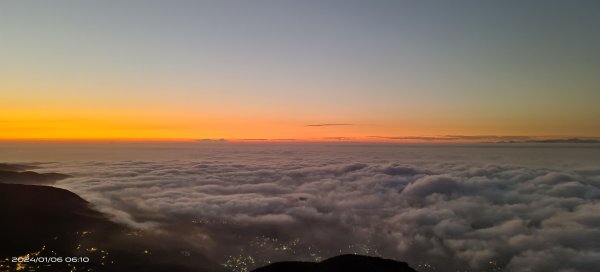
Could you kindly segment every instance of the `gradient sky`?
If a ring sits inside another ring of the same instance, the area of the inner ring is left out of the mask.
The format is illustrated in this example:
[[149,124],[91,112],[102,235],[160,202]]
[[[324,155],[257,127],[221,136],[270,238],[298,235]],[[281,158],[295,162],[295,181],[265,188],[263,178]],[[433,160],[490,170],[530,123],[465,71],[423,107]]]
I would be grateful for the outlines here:
[[257,138],[328,139],[333,136],[367,140],[370,136],[392,137],[446,135],[600,136],[600,1],[321,1],[3,1],[0,5],[0,139],[48,139],[133,138],[142,139]]

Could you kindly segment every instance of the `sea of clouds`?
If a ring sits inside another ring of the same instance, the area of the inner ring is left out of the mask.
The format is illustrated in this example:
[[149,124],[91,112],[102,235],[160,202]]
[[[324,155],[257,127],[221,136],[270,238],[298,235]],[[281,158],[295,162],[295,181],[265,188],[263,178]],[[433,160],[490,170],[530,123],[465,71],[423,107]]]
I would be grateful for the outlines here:
[[[420,271],[596,271],[600,265],[600,150],[599,145],[531,145],[509,144],[481,145],[444,145],[266,144],[199,143],[179,146],[114,148],[110,146],[43,165],[47,170],[69,174],[74,177],[58,182],[56,186],[71,190],[92,203],[97,209],[110,215],[113,220],[143,231],[159,233],[166,237],[176,237],[182,251],[197,250],[235,270],[260,266],[270,262],[286,260],[317,260],[344,253],[353,253],[381,256],[405,261]],[[103,160],[93,160],[96,155]]]

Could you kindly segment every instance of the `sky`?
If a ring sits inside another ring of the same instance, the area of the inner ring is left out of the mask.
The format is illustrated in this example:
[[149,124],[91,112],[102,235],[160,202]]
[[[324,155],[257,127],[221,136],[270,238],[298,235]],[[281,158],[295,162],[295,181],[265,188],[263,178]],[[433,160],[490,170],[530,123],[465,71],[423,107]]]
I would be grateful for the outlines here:
[[11,1],[0,4],[0,139],[202,139],[389,140],[410,137],[461,135],[572,137],[600,137],[600,89],[600,33],[600,2],[582,1],[126,1]]

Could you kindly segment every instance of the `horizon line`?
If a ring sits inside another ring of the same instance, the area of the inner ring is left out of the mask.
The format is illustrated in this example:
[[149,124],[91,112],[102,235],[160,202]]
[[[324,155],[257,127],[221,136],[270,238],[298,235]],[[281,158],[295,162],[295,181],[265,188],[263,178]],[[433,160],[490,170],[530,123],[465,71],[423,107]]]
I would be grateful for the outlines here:
[[0,143],[21,142],[55,142],[74,143],[113,142],[132,143],[136,142],[141,143],[169,143],[236,143],[345,143],[386,143],[429,144],[470,143],[600,143],[600,137],[578,136],[514,136],[486,135],[443,135],[439,136],[375,136],[353,137],[332,137],[310,138],[141,138],[113,137],[89,138],[0,138]]

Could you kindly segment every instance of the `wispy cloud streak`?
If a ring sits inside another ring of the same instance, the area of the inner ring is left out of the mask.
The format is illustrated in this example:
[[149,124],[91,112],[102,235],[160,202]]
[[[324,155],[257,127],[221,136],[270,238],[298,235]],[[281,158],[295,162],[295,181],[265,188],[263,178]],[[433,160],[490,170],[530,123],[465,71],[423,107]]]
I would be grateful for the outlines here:
[[320,127],[337,126],[352,126],[355,124],[345,123],[327,123],[323,124],[309,124],[304,126],[311,127]]

